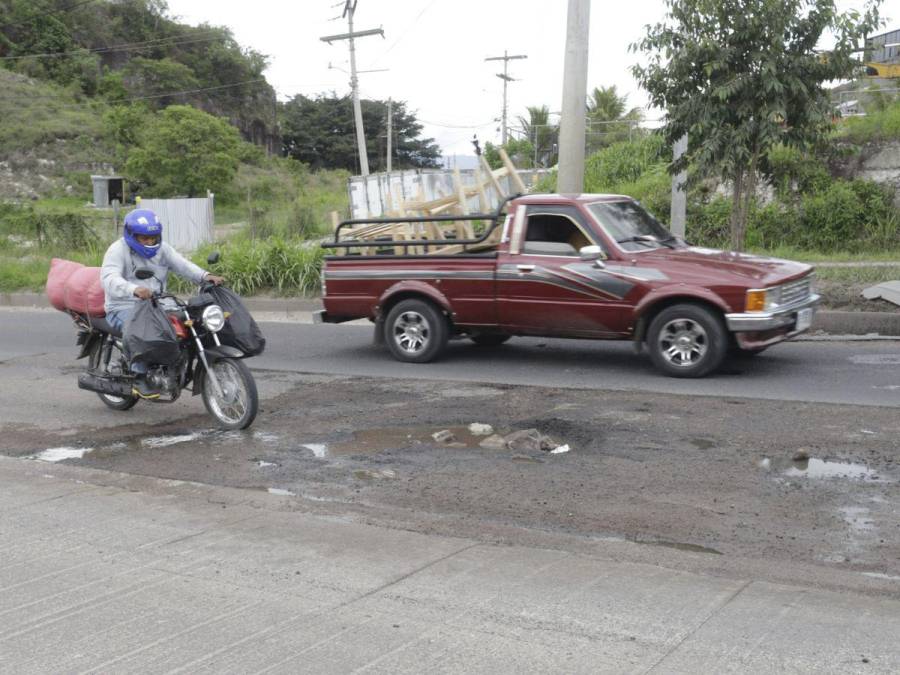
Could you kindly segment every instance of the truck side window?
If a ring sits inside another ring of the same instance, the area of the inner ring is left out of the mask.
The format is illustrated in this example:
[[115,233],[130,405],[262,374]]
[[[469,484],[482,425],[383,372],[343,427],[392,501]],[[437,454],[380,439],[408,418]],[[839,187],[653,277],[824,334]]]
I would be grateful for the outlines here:
[[526,228],[526,233],[523,252],[527,254],[577,257],[579,249],[593,243],[569,217],[557,214],[535,213],[529,213]]

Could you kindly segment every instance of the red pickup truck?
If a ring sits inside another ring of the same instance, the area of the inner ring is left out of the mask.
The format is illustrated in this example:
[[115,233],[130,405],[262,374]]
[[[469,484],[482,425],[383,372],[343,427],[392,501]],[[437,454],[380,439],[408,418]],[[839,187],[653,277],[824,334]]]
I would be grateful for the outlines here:
[[[632,198],[615,195],[542,195],[519,196],[508,203],[507,213],[467,217],[492,219],[493,224],[480,238],[459,240],[395,240],[377,243],[387,255],[353,255],[354,248],[372,251],[373,242],[341,239],[341,229],[360,223],[455,220],[459,217],[352,221],[343,222],[326,248],[343,248],[347,254],[326,256],[322,274],[323,308],[315,317],[317,322],[338,323],[364,317],[376,323],[376,335],[399,361],[422,363],[439,357],[451,336],[467,337],[479,345],[498,345],[520,335],[594,339],[629,339],[646,348],[655,366],[667,376],[701,377],[717,369],[730,352],[755,353],[809,329],[820,297],[813,292],[813,267],[801,263],[691,246],[673,236]],[[396,254],[412,245],[415,254]]]

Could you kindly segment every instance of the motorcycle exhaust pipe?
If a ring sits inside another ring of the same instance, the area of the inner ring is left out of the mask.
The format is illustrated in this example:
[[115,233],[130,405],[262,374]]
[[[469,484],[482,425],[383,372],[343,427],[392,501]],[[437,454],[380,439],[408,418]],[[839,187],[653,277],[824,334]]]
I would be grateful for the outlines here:
[[98,393],[121,397],[127,397],[132,395],[132,383],[119,380],[95,376],[89,373],[83,373],[78,376],[78,388]]

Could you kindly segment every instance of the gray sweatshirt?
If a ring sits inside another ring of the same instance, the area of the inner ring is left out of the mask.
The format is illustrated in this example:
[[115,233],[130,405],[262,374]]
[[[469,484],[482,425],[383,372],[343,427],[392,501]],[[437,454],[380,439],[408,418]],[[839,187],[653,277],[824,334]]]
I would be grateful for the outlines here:
[[[164,292],[169,271],[198,285],[207,277],[207,272],[185,258],[167,243],[163,242],[154,258],[146,259],[133,252],[122,238],[110,245],[104,257],[101,269],[101,280],[105,293],[105,313],[130,309],[137,300],[133,293],[138,286],[144,286],[155,292]],[[155,277],[145,280],[139,280],[136,275],[136,270],[141,268],[152,269]]]

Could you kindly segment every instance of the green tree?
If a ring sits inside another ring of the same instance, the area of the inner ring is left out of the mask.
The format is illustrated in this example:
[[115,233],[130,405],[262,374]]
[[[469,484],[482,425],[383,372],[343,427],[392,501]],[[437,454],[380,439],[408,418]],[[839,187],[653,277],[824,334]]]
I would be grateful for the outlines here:
[[[557,163],[558,132],[558,125],[551,124],[549,117],[551,113],[546,105],[527,107],[528,118],[519,116],[519,123],[523,133],[523,140],[529,144],[532,155],[525,160],[513,160],[521,168],[528,168],[532,166],[547,167],[552,166]],[[520,146],[516,148],[506,147],[507,152],[512,156],[521,153],[526,149]]]
[[[667,0],[666,21],[648,27],[645,36],[631,48],[647,55],[647,64],[632,67],[635,77],[649,93],[651,104],[666,111],[665,139],[670,144],[687,134],[689,141],[688,152],[669,167],[674,172],[693,164],[701,176],[716,174],[732,184],[731,245],[738,251],[744,247],[747,218],[755,195],[759,162],[775,144],[805,147],[817,140],[830,128],[830,106],[824,83],[849,77],[859,65],[852,54],[862,38],[877,28],[879,0],[870,0],[864,12],[838,12],[835,0]],[[824,56],[815,48],[826,31],[833,37],[834,47]]]
[[161,95],[199,88],[199,82],[190,67],[169,58],[151,59],[140,57],[133,57],[126,65],[122,72],[125,85],[134,96],[160,96],[160,98],[148,99],[154,107],[164,108],[173,103],[173,98]]
[[131,184],[148,196],[170,197],[178,195],[195,196],[204,194],[206,190],[227,194],[238,169],[241,140],[237,130],[226,122],[189,106],[171,106],[156,115],[141,131],[139,146],[132,151],[125,165],[125,174]]
[[589,153],[610,145],[633,137],[638,123],[643,119],[639,108],[627,109],[627,96],[620,96],[615,85],[608,87],[595,87],[589,96],[587,104],[588,138],[588,145]]
[[[281,107],[281,117],[284,154],[307,164],[314,169],[345,169],[352,172],[359,172],[354,118],[350,97],[331,94],[313,98],[297,95]],[[397,169],[439,166],[440,149],[431,138],[421,138],[422,127],[413,113],[407,112],[405,102],[394,101],[392,116],[392,168]],[[363,100],[362,105],[363,120],[369,163],[372,170],[384,170],[386,163],[386,119],[387,101]]]

